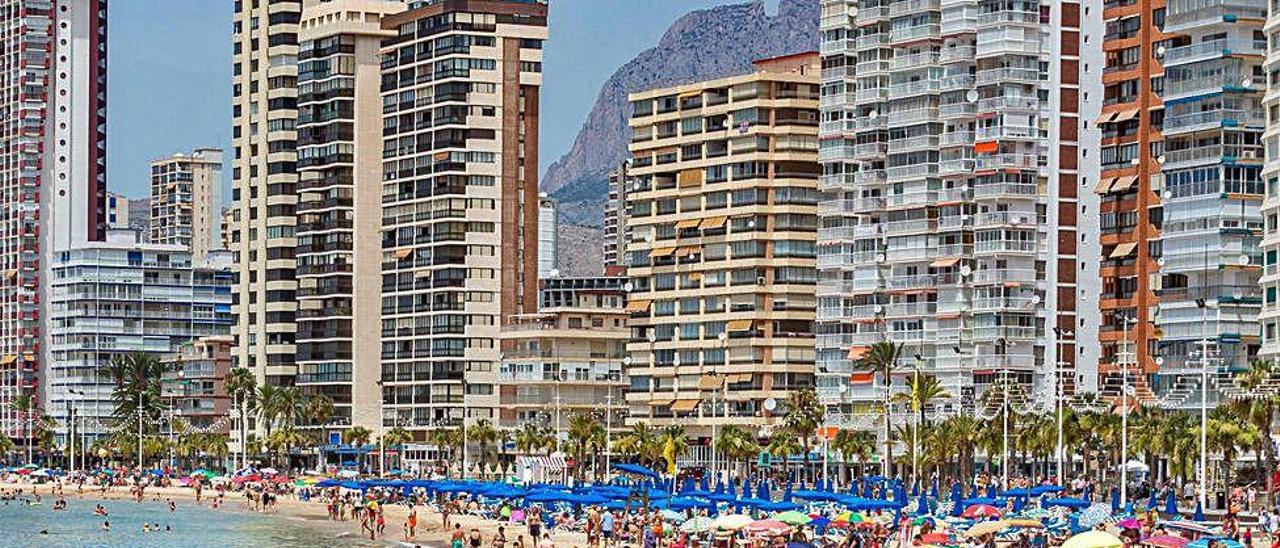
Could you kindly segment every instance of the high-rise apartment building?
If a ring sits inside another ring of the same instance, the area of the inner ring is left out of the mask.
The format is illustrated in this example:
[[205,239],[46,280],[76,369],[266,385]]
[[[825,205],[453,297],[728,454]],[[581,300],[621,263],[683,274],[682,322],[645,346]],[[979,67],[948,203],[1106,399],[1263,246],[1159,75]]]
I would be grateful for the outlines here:
[[150,242],[179,245],[189,248],[197,262],[212,250],[221,248],[221,199],[223,151],[216,148],[198,148],[189,155],[180,153],[151,162]]
[[539,196],[538,205],[538,240],[537,244],[538,256],[538,268],[537,274],[539,279],[551,278],[556,273],[558,256],[557,249],[558,219],[557,204],[544,193]]
[[[1159,367],[1143,366],[1143,373],[1156,372],[1152,388],[1166,406],[1200,406],[1200,373],[1207,356],[1210,368],[1221,374],[1245,368],[1259,350],[1261,330],[1257,318],[1264,294],[1258,283],[1264,261],[1260,247],[1263,228],[1263,137],[1266,117],[1262,104],[1267,81],[1263,66],[1268,44],[1263,30],[1269,9],[1265,0],[1234,0],[1230,2],[1167,1],[1163,14],[1164,41],[1153,43],[1162,63],[1163,145],[1157,149],[1161,185],[1154,189],[1163,204],[1158,296]],[[1103,150],[1103,162],[1128,163],[1131,158]],[[1138,25],[1136,16],[1119,20],[1131,24],[1120,28],[1109,22],[1108,30],[1124,31]]]
[[383,27],[396,33],[383,41],[382,298],[382,378],[386,420],[420,433],[431,428],[469,424],[482,418],[496,422],[500,324],[508,317],[537,310],[537,162],[542,46],[547,36],[547,3],[529,0],[446,0],[413,3],[410,10],[383,18]]
[[1266,128],[1263,134],[1265,163],[1262,173],[1266,190],[1260,210],[1264,221],[1264,235],[1260,245],[1263,256],[1263,269],[1259,282],[1263,294],[1262,307],[1258,315],[1261,326],[1260,357],[1274,361],[1280,358],[1280,299],[1278,295],[1280,291],[1280,9],[1269,9],[1268,14],[1268,23],[1264,28],[1269,46],[1266,51],[1266,59],[1263,66],[1267,86],[1262,105],[1265,111]]
[[608,194],[605,204],[603,223],[604,244],[603,259],[605,268],[626,266],[626,250],[632,236],[628,228],[627,194],[632,183],[627,173],[628,165],[626,161],[608,175]]
[[16,439],[27,438],[29,421],[11,405],[21,395],[33,396],[42,406],[39,373],[47,346],[46,315],[48,268],[53,253],[75,244],[102,239],[105,229],[105,149],[107,0],[7,0],[0,3],[0,40],[5,44],[0,60],[0,106],[5,114],[0,124],[3,160],[0,164],[0,301],[0,433]]
[[1054,369],[1062,368],[1063,390],[1094,383],[1097,313],[1097,197],[1091,191],[1096,181],[1098,136],[1092,125],[1101,96],[1100,13],[1077,2],[965,0],[823,1],[821,18],[823,70],[821,146],[823,200],[820,206],[817,365],[821,397],[830,405],[832,421],[870,427],[884,396],[884,380],[853,374],[871,345],[884,340],[904,346],[901,366],[937,376],[953,397],[933,411],[943,414],[973,409],[982,393],[995,382],[1016,382],[1051,407],[1056,387]]
[[404,10],[403,2],[378,0],[338,0],[306,6],[299,26],[297,264],[298,293],[297,338],[297,384],[309,393],[323,394],[333,399],[335,411],[330,423],[336,427],[360,426],[376,432],[378,428],[381,373],[378,338],[366,331],[380,324],[382,153],[382,113],[380,63],[381,40],[395,33],[382,30],[382,17]]
[[108,370],[113,359],[137,352],[151,353],[161,357],[176,352],[183,344],[202,337],[228,334],[231,323],[231,255],[227,252],[207,254],[204,263],[193,263],[190,252],[179,245],[138,243],[134,230],[109,231],[106,241],[86,243],[56,254],[50,267],[49,293],[49,338],[43,371],[45,411],[58,424],[57,435],[66,436],[70,406],[76,407],[75,415],[84,421],[77,430],[93,436],[105,435],[112,425],[115,406],[112,396],[116,383]]
[[633,109],[630,176],[635,184],[626,195],[627,225],[634,237],[626,249],[631,290],[628,303],[633,337],[628,345],[629,424],[682,425],[695,437],[706,438],[714,425],[738,425],[754,430],[778,425],[788,395],[795,389],[814,387],[815,249],[819,169],[817,153],[819,59],[815,53],[803,53],[755,62],[753,73],[630,94]]
[[297,161],[297,120],[298,24],[304,4],[319,3],[315,0],[235,1],[233,22],[232,141],[233,223],[231,240],[236,259],[235,319],[233,365],[251,369],[262,384],[292,385],[296,374],[295,317],[297,309],[296,249]]
[[105,220],[108,229],[118,229],[129,228],[130,218],[130,200],[122,194],[112,192],[108,192],[106,196],[105,211]]
[[514,429],[530,423],[566,432],[572,415],[589,414],[616,432],[624,429],[627,406],[624,395],[626,382],[622,369],[626,342],[631,338],[627,323],[625,277],[558,277],[541,280],[539,312],[512,316],[502,330],[503,352],[497,387],[500,409],[497,427]]

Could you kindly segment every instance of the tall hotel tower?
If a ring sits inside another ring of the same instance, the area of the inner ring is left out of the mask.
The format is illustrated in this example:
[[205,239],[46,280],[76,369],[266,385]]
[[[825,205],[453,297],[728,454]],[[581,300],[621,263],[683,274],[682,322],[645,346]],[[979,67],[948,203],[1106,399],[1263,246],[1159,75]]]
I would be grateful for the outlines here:
[[4,0],[0,2],[0,38],[5,45],[0,62],[0,103],[5,114],[0,122],[3,160],[0,179],[0,336],[0,433],[19,439],[28,438],[27,419],[10,404],[23,395],[39,399],[39,373],[47,351],[44,306],[52,254],[105,237],[107,0]]
[[818,266],[817,384],[836,421],[868,428],[876,424],[886,379],[855,373],[872,344],[886,340],[904,346],[894,386],[903,391],[914,371],[937,376],[952,397],[930,411],[942,415],[972,411],[995,383],[1016,383],[1032,401],[1052,407],[1056,394],[1091,387],[1095,379],[1098,278],[1097,196],[1090,191],[1097,182],[1099,136],[1093,124],[1101,95],[1101,35],[1101,13],[1076,1],[914,0],[822,0],[821,190]]
[[381,269],[382,273],[382,375],[385,421],[420,433],[428,429],[496,420],[500,327],[512,316],[537,310],[538,130],[543,42],[547,39],[547,4],[539,1],[442,0],[412,3],[408,11],[383,18],[383,28],[395,34],[383,40],[382,83],[383,132]]
[[295,318],[297,310],[296,254],[297,160],[297,114],[298,26],[304,2],[285,0],[236,1],[233,25],[232,141],[233,217],[230,229],[235,262],[233,366],[249,368],[261,382],[272,384],[292,384],[296,375]]

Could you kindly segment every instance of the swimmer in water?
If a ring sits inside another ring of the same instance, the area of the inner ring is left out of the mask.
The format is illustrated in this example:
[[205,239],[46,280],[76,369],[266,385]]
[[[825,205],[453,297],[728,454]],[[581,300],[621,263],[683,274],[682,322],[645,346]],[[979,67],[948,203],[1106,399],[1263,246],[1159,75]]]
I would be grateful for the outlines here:
[[105,531],[110,531],[111,526],[109,520],[105,520],[103,524],[102,529]]
[[142,526],[142,532],[147,533],[151,531],[150,525],[146,523],[145,522]]

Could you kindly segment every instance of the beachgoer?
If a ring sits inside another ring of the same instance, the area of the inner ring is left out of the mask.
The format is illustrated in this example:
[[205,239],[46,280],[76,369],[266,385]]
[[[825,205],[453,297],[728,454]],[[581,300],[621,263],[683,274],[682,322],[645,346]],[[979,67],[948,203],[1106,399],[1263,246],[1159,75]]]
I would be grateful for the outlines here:
[[505,535],[505,528],[500,525],[492,541],[492,548],[504,548],[507,541]]
[[464,544],[465,534],[461,528],[461,524],[459,523],[454,524],[454,529],[451,535],[451,548],[464,548]]

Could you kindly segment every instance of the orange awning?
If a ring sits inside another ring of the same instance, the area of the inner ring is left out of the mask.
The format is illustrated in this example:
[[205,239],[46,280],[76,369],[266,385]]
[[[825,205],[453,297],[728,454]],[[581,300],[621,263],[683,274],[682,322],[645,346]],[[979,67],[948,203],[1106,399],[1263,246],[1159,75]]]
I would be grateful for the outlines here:
[[0,363],[5,364],[9,364],[13,363],[17,360],[17,356],[12,354],[8,355],[4,355],[3,359],[0,359]]
[[687,169],[678,173],[677,178],[677,183],[680,188],[699,186],[703,183],[705,171],[701,169]]
[[671,406],[671,411],[686,412],[691,411],[697,408],[701,400],[699,399],[681,399],[675,401]]
[[690,255],[694,255],[700,253],[701,249],[696,246],[685,246],[676,249],[675,255],[678,257],[685,257]]
[[1115,123],[1126,121],[1131,119],[1137,117],[1139,113],[1139,109],[1135,108],[1118,112],[1115,117],[1110,122]]
[[863,372],[852,372],[849,378],[849,383],[852,385],[869,385],[874,383],[874,372],[868,371]]
[[1116,177],[1107,177],[1100,180],[1093,190],[1097,194],[1107,194],[1118,178]]
[[664,248],[656,248],[650,251],[650,257],[652,258],[665,257],[673,254],[676,248],[672,247],[666,247]]
[[405,249],[400,249],[395,252],[396,259],[403,259],[413,253],[413,248],[403,248]]
[[694,281],[699,281],[703,279],[704,275],[702,272],[692,272],[688,274],[689,280]]
[[870,346],[851,346],[847,356],[849,360],[853,360],[854,361],[862,359],[870,350]]
[[721,388],[725,379],[726,378],[719,375],[707,374],[700,377],[698,388],[701,390],[717,390]]
[[730,383],[734,383],[749,382],[752,380],[752,374],[748,373],[742,373],[738,374],[731,374],[726,376],[726,382]]
[[946,268],[954,266],[962,259],[953,257],[951,258],[941,258],[934,261],[930,266],[934,268]]
[[1137,180],[1137,176],[1124,176],[1117,179],[1114,185],[1108,191],[1112,193],[1123,193],[1132,187]]
[[724,216],[717,216],[704,219],[700,222],[698,228],[702,230],[715,229],[724,226],[728,218]]
[[741,319],[737,320],[731,320],[726,323],[726,331],[747,331],[751,329],[752,325],[752,320],[746,319]]
[[937,314],[934,318],[941,320],[945,320],[956,319],[960,317],[960,314],[956,313],[945,313],[943,314]]
[[641,300],[632,300],[628,302],[625,311],[634,313],[637,312],[647,311],[652,301],[640,299]]
[[701,220],[695,219],[687,219],[676,222],[675,228],[678,230],[695,228],[699,226]]
[[655,399],[648,401],[648,405],[658,407],[671,405],[674,400],[669,398],[663,399]]
[[1109,113],[1104,113],[1099,116],[1095,121],[1095,125],[1100,125],[1112,122],[1116,117],[1119,111],[1113,111]]
[[995,153],[998,149],[998,143],[995,141],[988,141],[984,142],[975,143],[974,150],[977,153]]
[[1135,250],[1138,244],[1134,242],[1125,242],[1117,245],[1109,256],[1110,259],[1125,258],[1132,254]]

